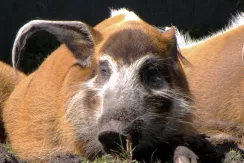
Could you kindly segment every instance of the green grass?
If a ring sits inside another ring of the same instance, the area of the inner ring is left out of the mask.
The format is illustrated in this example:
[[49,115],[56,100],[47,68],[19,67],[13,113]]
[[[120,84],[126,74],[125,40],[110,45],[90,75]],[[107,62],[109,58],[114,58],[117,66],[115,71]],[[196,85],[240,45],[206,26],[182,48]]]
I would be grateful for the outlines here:
[[[119,150],[117,151],[113,151],[114,155],[112,155],[108,154],[101,157],[97,158],[93,161],[92,162],[95,163],[145,163],[142,161],[133,160],[132,157],[133,156],[132,154],[134,149],[132,149],[132,144],[127,138],[126,143],[126,147],[124,147],[122,141],[122,140],[120,136],[120,144],[118,144],[119,148]],[[83,158],[82,163],[92,163],[88,160],[84,160]],[[161,163],[161,161],[156,161],[152,162],[151,160],[151,163]]]
[[226,154],[225,159],[223,162],[224,163],[242,163],[244,161],[243,154],[239,151],[237,151],[232,149]]
[[[121,137],[120,139],[119,152],[114,152],[117,154],[114,156],[110,155],[106,155],[100,158],[95,159],[93,162],[94,163],[143,163],[143,161],[141,161],[133,160],[132,157],[133,156],[132,154],[134,150],[132,147],[132,144],[127,138],[126,143],[126,149],[123,145]],[[151,163],[161,163],[161,161],[156,161],[152,162],[151,160]],[[86,160],[84,163],[88,163],[90,162]]]
[[[139,162],[139,161],[126,158],[122,158],[118,156],[104,155],[106,156],[104,156],[100,158],[95,159],[93,162],[93,163],[143,163],[143,161],[141,161]],[[91,161],[84,161],[81,163],[91,163]],[[155,162],[151,162],[154,163],[161,163],[161,161],[153,161]]]
[[5,145],[4,143],[3,145],[7,150],[10,154],[15,154],[14,151],[11,146],[9,142],[7,140]]

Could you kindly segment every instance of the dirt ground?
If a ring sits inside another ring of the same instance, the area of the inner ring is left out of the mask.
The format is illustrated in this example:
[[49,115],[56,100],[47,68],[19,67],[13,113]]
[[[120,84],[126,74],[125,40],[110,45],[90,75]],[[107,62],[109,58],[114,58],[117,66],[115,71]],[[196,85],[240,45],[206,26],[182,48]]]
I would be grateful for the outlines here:
[[[218,153],[223,154],[222,157],[223,158],[216,159],[218,160],[214,159],[214,163],[243,163],[244,161],[244,152],[236,148],[236,146],[230,143],[227,144],[216,146],[216,151],[217,149]],[[9,152],[5,145],[1,144],[0,145],[0,163],[28,163],[28,162],[18,159],[13,153]],[[86,161],[82,161],[85,159],[78,156],[66,155],[68,156],[58,157],[48,162],[49,163],[77,163],[88,162]],[[203,163],[208,163],[213,162],[212,158],[211,160],[209,160],[204,159],[198,162]],[[100,161],[96,161],[96,163],[100,162]],[[204,153],[204,148],[203,151],[200,151]],[[101,161],[103,162],[106,161],[106,160]],[[109,163],[111,161],[110,159]]]
[[13,154],[9,152],[8,151],[3,144],[0,144],[0,163],[28,163],[20,160]]

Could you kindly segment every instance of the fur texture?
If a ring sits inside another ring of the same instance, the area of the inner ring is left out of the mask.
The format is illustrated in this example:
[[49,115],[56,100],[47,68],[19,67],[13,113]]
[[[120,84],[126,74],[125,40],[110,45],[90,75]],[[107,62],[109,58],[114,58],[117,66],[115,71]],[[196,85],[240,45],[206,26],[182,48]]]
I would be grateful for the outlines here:
[[2,121],[2,114],[3,108],[5,104],[5,103],[12,92],[17,84],[26,76],[23,73],[19,72],[13,70],[13,68],[6,64],[2,62],[0,62],[0,141],[2,144],[5,140],[5,132],[4,127]]
[[244,113],[243,111],[244,105],[243,95],[244,89],[244,67],[243,58],[244,36],[244,14],[241,13],[231,20],[228,26],[218,32],[203,39],[192,41],[188,36],[178,35],[179,40],[183,40],[183,43],[180,45],[182,54],[192,65],[189,67],[184,67],[184,68],[192,95],[196,106],[195,117],[193,122],[200,133],[206,134],[210,136],[212,141],[216,144],[228,142],[233,142],[239,145],[239,147],[243,149],[243,125],[244,121],[243,117]]
[[178,31],[177,29],[176,35],[179,47],[182,48],[192,47],[201,43],[209,40],[219,36],[223,34],[239,27],[243,25],[244,25],[244,13],[237,13],[236,15],[231,18],[227,26],[220,30],[214,33],[199,39],[192,39],[189,35],[188,33],[184,34],[180,33],[179,29]]

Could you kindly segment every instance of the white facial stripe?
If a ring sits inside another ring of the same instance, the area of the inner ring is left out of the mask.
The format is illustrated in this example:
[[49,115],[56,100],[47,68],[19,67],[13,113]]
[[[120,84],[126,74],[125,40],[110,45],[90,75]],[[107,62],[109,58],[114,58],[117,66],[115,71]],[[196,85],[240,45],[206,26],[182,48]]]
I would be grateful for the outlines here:
[[147,60],[153,56],[154,55],[148,54],[150,55],[146,55],[137,60],[136,62],[132,63],[132,65],[130,65],[131,69],[134,70],[132,69],[136,69],[140,68],[143,63]]
[[114,88],[115,85],[114,85],[116,82],[118,74],[118,66],[117,64],[112,57],[107,55],[103,55],[100,59],[102,61],[108,61],[111,71],[111,75],[109,80],[108,83],[105,84],[102,91],[101,90],[101,95],[102,95],[105,89],[108,85],[109,82],[110,84],[109,83],[110,88]]
[[[135,62],[128,66],[129,65],[122,66],[119,71],[118,68],[118,66],[113,60],[112,61],[110,56],[102,56],[104,57],[100,59],[103,60],[108,60],[110,64],[113,68],[112,67],[112,72],[109,81],[105,84],[104,85],[102,89],[99,93],[100,96],[102,97],[104,94],[105,90],[110,89],[114,89],[118,83],[118,81],[121,85],[124,82],[131,82],[128,80],[131,80],[135,78],[136,74],[144,62],[151,57],[153,56],[151,55],[147,55],[139,59]],[[123,79],[120,79],[120,73],[123,71],[124,74]]]
[[102,61],[108,61],[110,68],[112,71],[113,72],[117,72],[118,68],[118,66],[112,57],[107,55],[103,55],[100,59]]
[[[119,85],[125,85],[128,90],[134,89],[133,87],[136,85],[132,84],[136,80],[138,71],[144,62],[151,57],[153,56],[151,55],[147,55],[143,57],[142,57],[130,65],[125,65],[119,68],[117,64],[111,57],[112,56],[105,55],[103,56],[102,56],[100,60],[103,61],[108,61],[110,65],[112,70],[111,75],[109,79],[103,86],[99,91],[98,95],[101,97],[101,104],[100,111],[97,116],[99,118],[103,113],[103,102],[104,98],[103,97],[106,90],[111,89],[117,89],[115,88]],[[123,73],[123,78],[121,78],[121,73]]]
[[101,98],[101,101],[100,114],[97,115],[98,119],[103,113],[103,98],[102,98],[104,95],[105,89],[106,91],[109,86],[110,88],[113,87],[113,89],[115,85],[111,84],[113,83],[115,84],[117,79],[118,71],[117,73],[118,69],[118,66],[112,57],[107,55],[103,55],[102,57],[101,55],[100,61],[108,61],[111,71],[111,75],[109,81],[106,83],[104,85],[100,90],[98,94],[98,96],[102,97]]

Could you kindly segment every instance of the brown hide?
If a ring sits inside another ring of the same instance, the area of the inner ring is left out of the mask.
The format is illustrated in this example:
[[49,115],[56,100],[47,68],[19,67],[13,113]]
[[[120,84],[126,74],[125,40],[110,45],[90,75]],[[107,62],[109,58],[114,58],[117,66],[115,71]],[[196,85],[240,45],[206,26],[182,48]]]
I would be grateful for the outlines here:
[[182,48],[181,51],[183,55],[191,64],[191,66],[185,66],[184,69],[186,73],[189,84],[190,90],[193,96],[196,107],[194,122],[196,125],[197,130],[212,137],[213,142],[218,143],[226,141],[233,141],[243,145],[244,123],[244,67],[243,58],[244,36],[244,26],[242,26],[235,28],[216,36],[208,38],[208,40],[188,48]]
[[14,72],[13,68],[12,68],[8,65],[2,62],[0,62],[0,142],[3,142],[5,139],[4,130],[2,122],[2,111],[5,103],[8,98],[13,90],[14,90],[15,86],[18,84],[21,79],[25,77],[25,75],[19,72]]
[[[75,58],[65,45],[63,45],[52,53],[36,71],[30,75],[17,86],[16,89],[10,97],[4,112],[4,121],[7,121],[6,125],[8,133],[15,136],[11,138],[11,144],[17,154],[21,156],[22,159],[32,158],[32,160],[38,161],[38,159],[47,159],[54,153],[62,154],[71,152],[75,154],[82,152],[76,148],[76,140],[73,134],[73,128],[68,123],[65,118],[65,111],[66,103],[70,97],[76,93],[80,83],[87,80],[91,73],[90,69],[82,69]],[[43,114],[38,114],[37,112],[41,112]],[[16,112],[16,107],[19,110]]]

